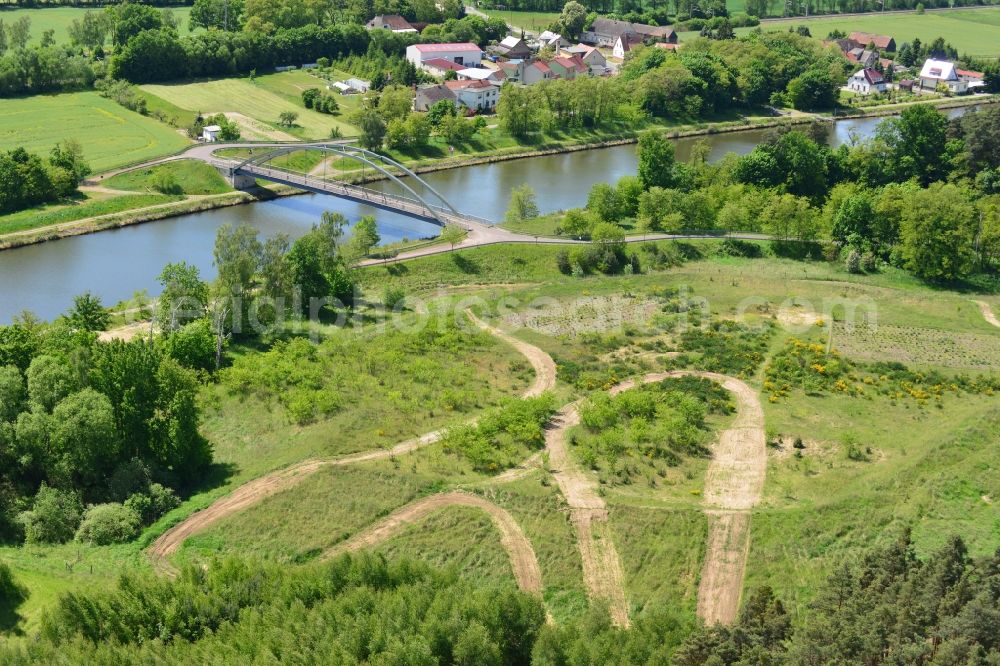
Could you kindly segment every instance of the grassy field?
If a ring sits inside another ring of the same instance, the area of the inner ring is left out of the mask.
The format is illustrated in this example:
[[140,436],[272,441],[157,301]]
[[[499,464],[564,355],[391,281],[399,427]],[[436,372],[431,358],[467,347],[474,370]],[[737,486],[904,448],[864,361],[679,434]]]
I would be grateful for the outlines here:
[[202,162],[193,160],[179,160],[155,166],[121,173],[103,182],[103,186],[114,189],[152,192],[164,177],[171,179],[179,187],[183,194],[192,195],[221,194],[233,190],[216,169]]
[[179,201],[182,197],[159,194],[131,194],[119,196],[98,193],[85,196],[72,203],[51,204],[0,216],[0,234],[3,234],[73,221],[91,217],[116,213],[142,207],[166,203],[173,201]]
[[[0,8],[0,20],[9,25],[24,16],[28,17],[31,21],[31,43],[36,44],[40,42],[43,32],[50,29],[55,30],[54,36],[58,44],[69,43],[68,28],[75,19],[81,19],[88,9],[81,7],[63,7],[20,9],[5,8]],[[169,8],[174,16],[180,22],[179,31],[181,35],[189,34],[189,21],[191,6]],[[98,7],[91,11],[101,11]],[[203,29],[199,28],[196,32]]]
[[[312,87],[324,88],[325,81],[302,71],[261,75],[252,82],[247,77],[184,83],[140,86],[146,94],[160,99],[172,107],[189,112],[208,114],[223,113],[236,113],[241,115],[235,119],[241,126],[245,139],[285,139],[289,138],[320,139],[329,138],[332,129],[337,128],[345,135],[356,134],[356,130],[343,119],[358,102],[349,96],[338,96],[342,110],[340,115],[323,114],[304,108],[300,96],[302,91]],[[288,128],[277,125],[279,116],[284,110],[299,113],[296,127]]]
[[46,153],[58,142],[71,137],[82,144],[85,157],[95,172],[172,153],[190,145],[190,141],[175,130],[153,119],[128,110],[94,92],[81,92],[6,99],[0,105],[0,149],[6,150],[23,145],[29,152]]
[[[375,300],[386,286],[401,286],[411,295],[433,293],[452,284],[462,296],[483,296],[485,314],[504,296],[511,311],[527,316],[518,336],[547,350],[561,366],[556,395],[560,404],[595,391],[571,380],[567,360],[619,379],[673,363],[648,352],[677,344],[670,331],[646,330],[667,312],[664,289],[674,288],[706,300],[699,316],[720,320],[738,317],[748,295],[756,298],[751,319],[774,324],[762,361],[746,375],[748,383],[766,396],[763,373],[768,361],[794,337],[821,343],[829,339],[826,326],[795,324],[819,316],[844,326],[843,299],[872,304],[884,336],[851,338],[835,327],[832,345],[857,362],[901,359],[918,371],[939,370],[947,375],[995,370],[996,365],[970,368],[969,357],[995,359],[1000,331],[986,323],[967,293],[930,288],[895,268],[864,276],[847,274],[841,265],[768,258],[748,260],[717,255],[718,241],[684,243],[685,263],[661,270],[653,268],[648,251],[636,246],[647,273],[628,276],[565,277],[555,268],[555,246],[488,247],[359,271],[367,298]],[[1000,396],[948,393],[938,405],[871,393],[853,395],[796,389],[777,401],[762,400],[771,445],[763,499],[752,517],[747,586],[772,585],[798,618],[831,568],[910,527],[921,554],[939,546],[949,534],[961,533],[974,555],[1000,548],[1000,517],[994,504],[1000,489],[994,469],[1000,450]],[[147,567],[140,549],[173,520],[205,504],[236,484],[292,462],[387,446],[443,425],[459,423],[527,385],[531,371],[512,349],[487,336],[463,343],[446,337],[425,349],[390,333],[355,339],[356,331],[323,326],[324,339],[314,357],[287,357],[255,347],[233,347],[234,368],[203,392],[204,430],[229,475],[224,484],[193,498],[130,545],[109,548],[69,547],[0,550],[36,594],[22,609],[25,629],[37,627],[37,613],[59,593],[74,585],[103,583],[119,568]],[[574,529],[545,463],[513,483],[499,485],[438,443],[397,458],[325,469],[190,538],[179,551],[181,562],[237,552],[291,564],[305,562],[416,498],[454,488],[477,491],[511,513],[533,545],[541,568],[546,606],[557,622],[579,617],[588,605]],[[634,617],[668,607],[684,620],[693,618],[708,526],[700,499],[707,458],[681,460],[654,483],[594,479],[609,508],[610,532],[621,558],[627,601]],[[431,515],[377,547],[380,553],[415,557],[449,567],[474,580],[510,581],[510,567],[493,527],[480,511],[455,508]],[[291,419],[299,373],[319,383],[320,394],[340,400],[334,413],[300,424]],[[587,298],[586,306],[569,315],[543,317],[532,303],[538,297],[560,305]],[[276,389],[256,384],[265,375],[288,383]],[[712,432],[727,425],[729,416],[710,416]],[[615,308],[609,324],[599,304]],[[596,332],[580,333],[576,326],[592,323]]]
[[[831,30],[842,30],[846,32],[861,31],[892,35],[899,46],[918,37],[925,44],[940,36],[964,55],[993,58],[1000,57],[1000,7],[971,10],[930,12],[920,15],[914,13],[885,15],[875,14],[865,16],[808,18],[762,24],[762,30],[787,30],[789,26],[808,25],[813,37],[824,39]],[[679,34],[681,42],[696,38],[698,32],[683,32]],[[754,28],[736,28],[737,35],[747,34]]]

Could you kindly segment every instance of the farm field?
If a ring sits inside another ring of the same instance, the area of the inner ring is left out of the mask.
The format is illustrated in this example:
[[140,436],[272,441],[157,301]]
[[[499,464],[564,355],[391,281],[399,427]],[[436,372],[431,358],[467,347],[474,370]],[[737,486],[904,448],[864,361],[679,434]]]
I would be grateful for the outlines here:
[[[31,21],[31,44],[36,44],[40,42],[43,32],[50,29],[55,30],[54,36],[57,44],[69,43],[68,29],[73,20],[80,19],[88,11],[98,11],[102,8],[89,9],[84,7],[52,7],[50,8],[20,8],[16,9],[0,8],[0,20],[7,24],[14,22],[23,16],[27,16]],[[178,32],[182,35],[189,34],[189,19],[191,10],[191,6],[169,7],[176,19],[180,21]],[[195,32],[203,30],[199,27]]]
[[[1000,56],[1000,6],[973,10],[931,12],[921,15],[913,13],[889,15],[874,14],[865,16],[804,18],[762,24],[762,30],[787,30],[789,26],[805,25],[809,28],[813,37],[824,39],[831,30],[860,31],[892,35],[898,46],[917,38],[926,43],[940,37],[958,49],[959,53],[978,57],[995,58]],[[679,34],[681,42],[698,37],[698,32],[683,32]],[[746,34],[755,28],[738,28],[734,31],[739,35]]]
[[[163,100],[174,107],[190,112],[206,114],[226,113],[241,126],[244,139],[257,140],[320,139],[330,138],[331,129],[338,128],[343,135],[355,135],[357,131],[344,118],[360,102],[344,96],[336,97],[341,104],[340,115],[323,114],[304,108],[300,96],[302,91],[312,87],[324,88],[325,81],[301,71],[262,75],[253,80],[237,78],[174,84],[143,85],[139,88],[149,95]],[[278,125],[279,114],[286,111],[298,112],[296,127],[288,128]]]
[[169,154],[188,146],[191,142],[176,130],[151,118],[140,115],[102,97],[97,92],[81,92],[6,99],[0,105],[0,149],[6,150],[21,146],[30,152],[46,154],[59,141],[72,138],[81,143],[85,158],[96,173],[104,170]]

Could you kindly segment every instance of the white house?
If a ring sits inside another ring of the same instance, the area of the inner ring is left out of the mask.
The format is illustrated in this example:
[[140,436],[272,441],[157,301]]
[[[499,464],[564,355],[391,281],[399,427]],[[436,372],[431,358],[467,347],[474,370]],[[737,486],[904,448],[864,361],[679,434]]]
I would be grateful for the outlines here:
[[637,46],[642,46],[644,42],[642,36],[636,33],[626,32],[619,36],[616,40],[614,44],[612,53],[613,57],[620,59],[624,59],[625,55]]
[[482,51],[476,44],[467,42],[463,43],[415,44],[406,47],[406,59],[421,69],[426,61],[438,59],[445,60],[467,67],[476,67],[480,65],[482,58]]
[[207,142],[214,142],[218,141],[219,135],[221,132],[221,126],[216,125],[203,126],[202,139]]
[[955,66],[952,62],[930,59],[926,59],[919,76],[919,89],[933,91],[937,89],[938,85],[944,85],[950,92],[959,94],[967,92],[969,82],[958,76]]
[[500,87],[485,80],[470,80],[456,80],[444,82],[446,87],[454,94],[460,103],[470,109],[478,111],[494,110],[500,98]]
[[882,74],[876,70],[869,68],[864,68],[857,72],[848,79],[847,86],[849,90],[865,95],[873,93],[882,93],[886,91],[887,85]]

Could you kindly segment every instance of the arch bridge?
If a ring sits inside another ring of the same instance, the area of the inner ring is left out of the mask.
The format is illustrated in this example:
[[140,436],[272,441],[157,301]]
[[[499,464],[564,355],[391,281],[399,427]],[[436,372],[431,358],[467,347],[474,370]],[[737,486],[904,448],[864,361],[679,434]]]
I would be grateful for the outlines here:
[[[213,158],[212,162],[237,189],[249,189],[259,179],[286,185],[312,192],[331,195],[418,218],[443,226],[453,224],[471,231],[474,225],[489,224],[489,221],[461,213],[436,190],[413,171],[393,159],[354,145],[342,143],[298,144],[264,148],[261,153],[241,160]],[[327,156],[352,160],[362,165],[362,176],[369,168],[400,186],[405,194],[395,194],[340,181],[327,174]],[[322,169],[305,173],[290,168],[290,158],[295,152],[318,151],[323,152]]]

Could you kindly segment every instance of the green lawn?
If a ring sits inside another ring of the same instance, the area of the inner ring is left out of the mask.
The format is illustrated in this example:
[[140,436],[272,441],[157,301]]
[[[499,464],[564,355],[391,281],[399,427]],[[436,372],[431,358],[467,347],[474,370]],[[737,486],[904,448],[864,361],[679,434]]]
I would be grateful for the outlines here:
[[94,171],[98,172],[176,152],[191,143],[180,133],[164,124],[126,109],[94,92],[81,92],[7,99],[0,103],[0,151],[22,146],[30,152],[46,154],[59,141],[71,138],[78,140],[82,144],[85,157]]
[[560,14],[559,12],[542,12],[484,9],[482,11],[492,17],[501,17],[509,24],[537,34],[547,29],[554,22],[558,21]]
[[[252,83],[248,78],[235,78],[175,84],[149,85],[141,86],[141,90],[164,101],[174,107],[191,112],[212,113],[239,113],[248,119],[240,123],[245,139],[277,139],[291,136],[306,139],[324,139],[329,137],[332,129],[336,127],[345,135],[356,134],[356,130],[344,120],[353,102],[338,95],[338,102],[342,101],[343,111],[337,116],[319,113],[305,108],[300,99],[301,91],[311,87],[324,88],[325,81],[301,71],[258,76]],[[284,110],[298,113],[297,125],[291,128],[281,127],[277,124],[279,116]]]
[[[69,43],[68,28],[73,20],[81,18],[89,9],[84,7],[54,7],[50,8],[16,9],[0,8],[0,20],[9,25],[23,16],[27,16],[31,21],[31,43],[39,43],[43,32],[49,29],[55,30],[55,38],[57,43]],[[180,35],[189,34],[189,20],[191,7],[171,7],[174,17],[180,21],[179,30]],[[100,11],[100,6],[88,11]]]
[[[868,16],[807,18],[762,24],[764,30],[787,30],[789,26],[805,25],[809,27],[812,35],[817,38],[825,38],[830,31],[839,29],[849,33],[853,31],[863,31],[894,36],[897,46],[917,38],[925,43],[940,37],[958,49],[959,53],[982,57],[1000,57],[1000,7],[973,10],[930,12],[920,15],[914,13],[886,15],[872,14]],[[680,33],[681,42],[697,37],[696,32]],[[737,35],[747,34],[754,28],[737,28]]]
[[232,190],[216,169],[200,161],[188,160],[179,160],[148,168],[139,169],[119,174],[104,182],[104,186],[115,189],[142,191],[154,191],[157,179],[168,173],[187,195],[221,194]]

